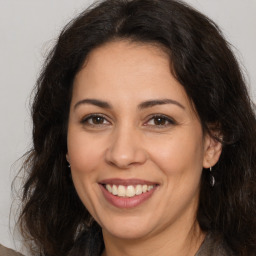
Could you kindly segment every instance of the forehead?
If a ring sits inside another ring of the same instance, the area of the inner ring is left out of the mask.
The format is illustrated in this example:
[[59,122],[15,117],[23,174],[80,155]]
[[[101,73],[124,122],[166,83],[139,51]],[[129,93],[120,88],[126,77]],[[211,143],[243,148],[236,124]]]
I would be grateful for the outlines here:
[[[164,48],[156,44],[143,43],[125,40],[116,40],[104,44],[92,50],[88,55],[81,70],[86,69],[84,73],[88,73],[93,70],[99,72],[102,74],[110,74],[113,79],[115,78],[114,74],[121,76],[121,75],[126,79],[136,77],[139,73],[142,75],[147,73],[160,71],[160,69],[167,68],[167,72],[170,73],[170,60],[169,56],[165,50],[164,52]],[[130,70],[133,73],[129,73]],[[113,68],[117,68],[116,70]]]
[[181,104],[191,105],[183,86],[172,76],[170,58],[167,52],[161,47],[157,45],[127,41],[113,41],[105,44],[91,51],[86,60],[82,68],[75,77],[74,84],[74,90],[73,95],[76,97],[99,97],[104,100],[110,99],[114,101],[119,99],[126,100],[129,98],[140,101],[148,100],[150,98],[164,98],[168,97],[183,103]]
[[[143,42],[135,41],[128,39],[117,39],[110,41],[103,44],[98,47],[94,48],[89,54],[87,58],[88,62],[93,56],[94,58],[103,54],[106,55],[109,53],[109,55],[118,54],[122,51],[122,55],[123,59],[129,59],[126,57],[130,56],[132,60],[133,59],[140,58],[142,54],[147,55],[148,55],[148,58],[152,55],[156,56],[161,57],[169,62],[169,50],[163,46],[158,43],[150,42]],[[129,55],[126,55],[127,52],[129,52]],[[149,56],[148,52],[152,53]]]

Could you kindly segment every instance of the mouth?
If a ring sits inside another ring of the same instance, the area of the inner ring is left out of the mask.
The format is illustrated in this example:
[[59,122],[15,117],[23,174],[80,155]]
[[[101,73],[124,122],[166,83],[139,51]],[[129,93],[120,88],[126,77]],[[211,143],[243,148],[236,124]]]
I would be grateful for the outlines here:
[[104,186],[106,190],[110,193],[115,196],[122,197],[127,197],[129,198],[140,195],[143,193],[149,192],[149,191],[153,189],[156,185],[149,185],[143,184],[145,185],[140,184],[136,185],[137,186],[131,185],[126,186],[120,185],[113,184],[115,185],[107,184],[105,184]]
[[109,180],[105,180],[100,182],[99,184],[104,195],[105,199],[113,205],[119,208],[129,208],[134,207],[139,205],[151,197],[154,192],[159,185],[159,184],[147,181],[131,179],[130,180],[113,179]]

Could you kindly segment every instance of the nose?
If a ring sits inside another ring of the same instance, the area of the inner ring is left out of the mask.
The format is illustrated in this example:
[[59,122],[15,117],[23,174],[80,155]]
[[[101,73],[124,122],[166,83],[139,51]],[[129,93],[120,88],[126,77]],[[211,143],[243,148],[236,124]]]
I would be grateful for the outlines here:
[[141,136],[138,131],[135,131],[130,128],[119,130],[114,133],[111,139],[110,146],[107,148],[105,157],[108,164],[110,164],[122,169],[127,169],[132,166],[142,164],[146,162],[147,158],[146,150],[144,148],[143,142]]

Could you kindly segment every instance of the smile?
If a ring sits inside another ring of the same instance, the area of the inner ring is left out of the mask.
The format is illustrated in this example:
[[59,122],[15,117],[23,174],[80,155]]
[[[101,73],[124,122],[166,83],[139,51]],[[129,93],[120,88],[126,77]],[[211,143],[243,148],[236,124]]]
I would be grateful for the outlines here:
[[115,196],[122,197],[129,197],[129,198],[137,196],[147,192],[153,189],[154,187],[154,185],[149,185],[143,184],[145,185],[140,184],[133,186],[135,185],[122,186],[124,185],[116,185],[106,184],[105,187],[108,191],[110,193]]
[[118,208],[133,208],[140,205],[152,197],[153,193],[157,190],[158,184],[148,181],[133,179],[124,180],[122,179],[109,179],[100,182],[99,184],[104,197],[108,203]]

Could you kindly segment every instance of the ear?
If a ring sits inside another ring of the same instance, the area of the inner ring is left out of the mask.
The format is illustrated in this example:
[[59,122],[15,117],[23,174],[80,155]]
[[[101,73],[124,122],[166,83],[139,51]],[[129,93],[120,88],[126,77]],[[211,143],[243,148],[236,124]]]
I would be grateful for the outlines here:
[[69,164],[70,162],[70,160],[68,152],[66,155],[66,159]]
[[215,165],[218,161],[222,151],[222,143],[217,140],[208,134],[207,134],[204,139],[204,152],[203,167],[205,168],[209,168]]

